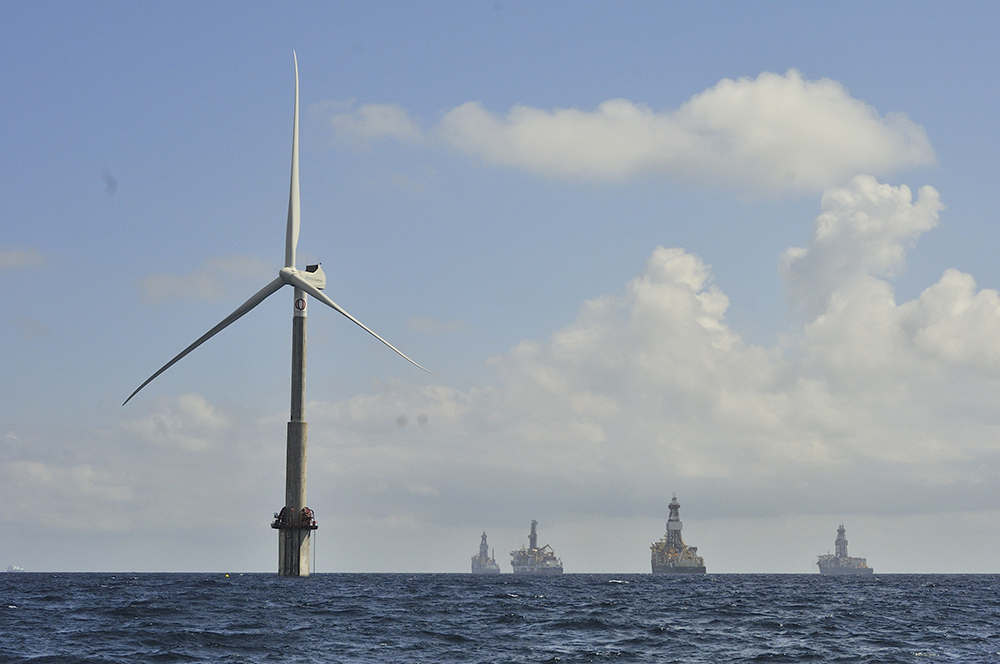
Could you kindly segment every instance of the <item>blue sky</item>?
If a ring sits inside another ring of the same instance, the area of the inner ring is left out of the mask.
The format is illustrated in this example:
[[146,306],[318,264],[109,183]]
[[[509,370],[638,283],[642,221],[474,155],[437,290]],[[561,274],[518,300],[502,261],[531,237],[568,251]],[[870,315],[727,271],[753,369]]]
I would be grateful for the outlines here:
[[[288,416],[290,296],[276,295],[150,384],[124,409],[120,403],[147,376],[268,282],[282,263],[290,152],[294,49],[298,54],[302,105],[300,263],[322,261],[330,297],[435,374],[423,375],[332,311],[312,306],[309,319],[310,505],[317,511],[319,571],[464,571],[484,528],[499,553],[523,544],[531,518],[571,571],[647,571],[649,542],[660,537],[672,491],[681,499],[686,538],[717,572],[811,572],[844,521],[854,553],[886,572],[995,572],[999,535],[1000,272],[994,259],[998,238],[997,9],[990,3],[754,3],[529,3],[493,3],[6,3],[0,7],[0,284],[0,376],[0,561],[36,570],[273,570],[277,547],[267,523],[283,494],[284,423]],[[928,554],[927,537],[950,543]]]

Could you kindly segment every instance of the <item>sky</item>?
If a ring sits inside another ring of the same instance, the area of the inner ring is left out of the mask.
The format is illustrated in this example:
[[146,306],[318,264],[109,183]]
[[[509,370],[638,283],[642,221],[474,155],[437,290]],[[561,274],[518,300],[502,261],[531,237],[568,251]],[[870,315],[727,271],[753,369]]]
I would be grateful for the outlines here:
[[315,567],[318,572],[466,572],[484,530],[505,572],[511,550],[526,544],[531,519],[570,572],[649,572],[649,544],[662,536],[671,496],[679,498],[684,537],[714,573],[813,573],[844,523],[851,553],[883,573],[999,573],[1000,520],[1000,137],[997,128],[1000,9],[993,3],[603,2],[375,2],[361,3],[3,2],[0,10],[0,563],[37,571],[276,571],[278,538],[268,525],[283,501],[285,425],[288,421],[292,295],[283,289],[121,404],[148,376],[273,279],[283,265],[294,86],[293,50],[300,66],[302,222],[297,267],[322,262],[329,297],[434,374],[416,369],[335,312],[315,302],[308,315],[308,503],[316,512]]

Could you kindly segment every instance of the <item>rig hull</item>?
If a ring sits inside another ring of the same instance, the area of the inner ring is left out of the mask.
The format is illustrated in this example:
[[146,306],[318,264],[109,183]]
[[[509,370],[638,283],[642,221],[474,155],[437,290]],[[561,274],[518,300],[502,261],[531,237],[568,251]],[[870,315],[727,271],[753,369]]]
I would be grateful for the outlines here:
[[823,575],[846,576],[865,576],[874,574],[874,570],[871,568],[844,570],[823,570],[821,567],[820,574]]
[[706,566],[681,566],[659,565],[654,563],[652,566],[652,574],[671,574],[675,575],[682,574],[706,574]]
[[534,575],[554,575],[563,574],[563,568],[560,566],[553,566],[549,567],[541,566],[513,566],[513,574]]
[[874,572],[873,568],[867,566],[866,558],[853,558],[849,557],[843,558],[829,556],[821,556],[817,563],[821,575],[854,576],[872,575]]

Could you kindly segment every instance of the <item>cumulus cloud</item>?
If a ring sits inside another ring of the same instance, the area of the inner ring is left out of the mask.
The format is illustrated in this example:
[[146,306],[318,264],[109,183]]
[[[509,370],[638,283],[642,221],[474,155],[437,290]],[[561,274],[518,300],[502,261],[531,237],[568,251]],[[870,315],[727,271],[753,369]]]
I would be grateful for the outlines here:
[[921,235],[937,225],[939,211],[944,209],[934,188],[923,187],[914,201],[909,187],[881,184],[869,176],[856,176],[848,185],[830,190],[823,197],[823,212],[816,220],[808,247],[788,249],[782,257],[782,271],[791,302],[807,314],[802,349],[810,363],[821,366],[826,375],[881,386],[885,377],[927,374],[927,380],[943,381],[954,372],[975,369],[987,375],[1000,369],[1000,296],[995,289],[978,289],[973,277],[954,268],[946,270],[939,281],[922,292],[916,300],[897,304],[890,280],[905,266],[905,254]]
[[930,186],[922,187],[914,203],[909,187],[895,187],[877,182],[873,176],[860,175],[853,178],[848,185],[827,190],[822,197],[822,214],[815,220],[810,245],[805,248],[790,248],[783,253],[781,264],[782,272],[791,303],[809,318],[816,316],[827,307],[830,298],[837,290],[859,286],[859,282],[868,279],[893,278],[904,267],[906,251],[914,245],[919,236],[937,225],[939,213],[943,208],[936,191]]
[[[575,321],[544,342],[525,341],[492,362],[501,378],[497,386],[464,391],[441,387],[396,387],[336,404],[314,404],[320,463],[346,492],[338,497],[365,513],[372,508],[429,519],[518,512],[541,504],[549,514],[594,514],[609,518],[660,508],[666,488],[679,489],[706,514],[729,518],[750,514],[932,512],[940,502],[953,509],[992,510],[993,497],[982,490],[1000,477],[1000,441],[995,404],[1000,394],[1000,293],[977,287],[971,276],[950,269],[915,300],[897,304],[890,279],[904,262],[906,249],[937,223],[940,203],[934,189],[922,188],[915,201],[909,189],[881,184],[868,176],[827,192],[810,246],[783,258],[794,296],[820,307],[804,324],[793,346],[750,345],[725,321],[729,299],[712,281],[712,269],[697,256],[678,248],[657,247],[641,271],[621,292],[584,302]],[[427,428],[399,427],[397,417],[426,413]],[[415,501],[410,486],[433,487]],[[503,511],[490,504],[502,494]]]
[[[725,79],[672,110],[656,111],[643,104],[623,99],[607,100],[595,110],[568,108],[547,110],[519,104],[504,114],[494,113],[473,100],[449,111],[426,135],[437,136],[450,146],[487,163],[521,169],[548,176],[612,182],[652,173],[714,186],[731,186],[767,196],[794,190],[820,191],[860,172],[882,175],[935,163],[935,154],[923,128],[898,112],[880,115],[876,109],[852,96],[842,84],[829,79],[807,80],[794,69],[785,74],[763,73],[756,78]],[[331,114],[330,122],[339,134],[363,141],[387,137],[414,141],[424,134],[410,116],[398,106],[368,105]]]
[[487,162],[522,168],[543,174],[601,180],[626,178],[651,171],[710,183],[721,182],[767,192],[795,189],[819,190],[860,171],[879,174],[935,162],[934,153],[923,129],[899,113],[881,117],[875,109],[856,99],[839,83],[826,79],[807,81],[794,69],[783,76],[766,72],[756,78],[726,79],[687,101],[675,111],[659,112],[623,99],[607,100],[594,111],[574,109],[546,110],[517,105],[504,116],[493,114],[474,101],[446,113],[439,129],[452,145]]
[[272,274],[272,269],[268,264],[258,258],[245,256],[229,256],[207,259],[200,268],[190,273],[181,275],[166,273],[148,275],[140,281],[140,291],[144,300],[148,302],[157,302],[184,299],[218,300],[230,294],[233,283],[256,282]]
[[972,276],[955,269],[948,269],[939,282],[924,291],[917,302],[907,303],[902,310],[903,325],[917,350],[956,365],[974,367],[981,366],[991,370],[1000,369],[1000,307],[1000,293],[994,289],[977,290],[975,281]]
[[[978,523],[996,525],[1000,459],[1000,292],[978,286],[971,275],[951,268],[913,300],[898,302],[891,281],[905,263],[906,251],[937,224],[941,204],[933,188],[912,190],[861,176],[827,191],[809,243],[780,257],[792,300],[810,308],[792,340],[770,346],[748,344],[726,319],[730,299],[713,280],[711,265],[681,248],[656,247],[638,273],[618,291],[582,303],[575,321],[543,340],[525,340],[491,362],[498,378],[494,385],[469,388],[393,383],[339,402],[310,401],[309,496],[325,527],[338,534],[337,555],[356,549],[355,562],[332,564],[338,569],[441,569],[449,552],[474,543],[485,526],[499,546],[522,540],[528,519],[539,518],[547,538],[578,571],[639,571],[648,564],[648,542],[658,537],[671,491],[680,493],[693,542],[728,571],[762,571],[734,542],[734,532],[748,533],[759,547],[778,547],[784,571],[828,546],[838,519],[854,514],[852,545],[866,526],[871,543],[882,527],[899,536],[903,524],[927,524],[911,541],[917,547],[928,535],[950,537],[952,518],[972,543]],[[192,512],[212,512],[197,526],[256,523],[280,500],[284,416],[250,417],[195,394],[151,405],[109,436],[121,438],[102,463],[85,459],[62,462],[37,457],[14,436],[0,443],[0,497],[34,496],[45,510],[55,510],[46,486],[74,487],[96,507],[129,504],[134,514],[153,516],[158,523],[188,524]],[[938,571],[954,564],[954,552],[946,546],[935,558]],[[119,462],[139,475],[126,481],[106,470]],[[818,533],[797,534],[818,519],[806,515],[828,515]],[[789,554],[774,537],[794,541]]]

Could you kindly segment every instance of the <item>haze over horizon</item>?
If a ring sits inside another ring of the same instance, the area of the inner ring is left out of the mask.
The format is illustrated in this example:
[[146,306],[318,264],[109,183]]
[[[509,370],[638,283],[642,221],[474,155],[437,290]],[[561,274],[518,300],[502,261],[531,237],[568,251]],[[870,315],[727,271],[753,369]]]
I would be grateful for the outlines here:
[[322,261],[329,297],[435,375],[426,376],[330,309],[310,307],[308,352],[309,506],[315,510],[318,572],[466,572],[484,529],[504,572],[511,571],[507,552],[526,543],[530,519],[571,572],[649,572],[649,544],[662,536],[671,495],[679,496],[686,544],[697,546],[710,572],[816,572],[816,556],[832,549],[838,524],[845,524],[851,552],[882,573],[998,573],[1000,540],[1000,226],[997,7],[989,3],[800,4],[495,2],[390,2],[270,5],[9,3],[0,6],[1,177],[0,212],[0,374],[0,562],[36,571],[275,571],[278,554],[270,516],[282,506],[289,381],[291,292],[275,295],[152,382],[123,409],[121,403],[145,378],[273,278],[283,259],[293,98],[292,50],[298,53],[302,112],[300,265]]

